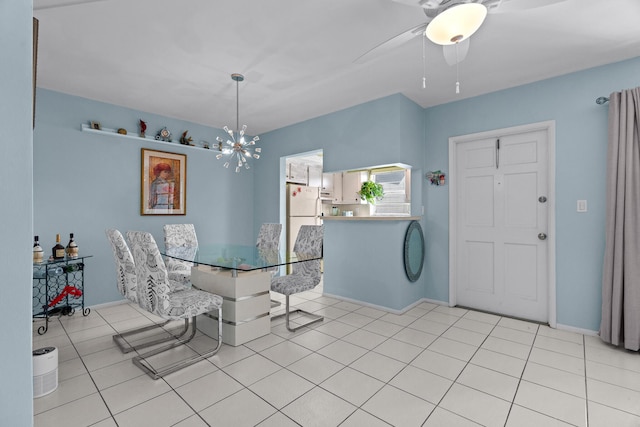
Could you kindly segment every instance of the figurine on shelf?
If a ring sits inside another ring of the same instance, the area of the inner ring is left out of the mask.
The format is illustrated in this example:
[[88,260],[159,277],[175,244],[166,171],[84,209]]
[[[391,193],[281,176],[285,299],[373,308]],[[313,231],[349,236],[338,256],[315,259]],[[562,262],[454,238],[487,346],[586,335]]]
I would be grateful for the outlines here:
[[165,127],[164,127],[156,134],[155,138],[156,140],[160,140],[168,142],[171,142],[171,138],[170,140],[171,135],[170,131]]
[[147,126],[146,122],[144,122],[141,118],[139,121],[140,132],[140,136],[141,138],[145,138],[145,133]]
[[187,137],[187,135],[188,131],[184,131],[181,137],[180,138],[180,144],[185,145],[194,145],[190,143],[193,141],[192,140],[192,137]]

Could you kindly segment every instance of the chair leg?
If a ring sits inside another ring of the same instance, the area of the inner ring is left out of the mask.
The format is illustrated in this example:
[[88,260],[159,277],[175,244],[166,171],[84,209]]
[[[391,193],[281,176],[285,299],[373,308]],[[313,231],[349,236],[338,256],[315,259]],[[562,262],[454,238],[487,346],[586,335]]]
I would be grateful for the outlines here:
[[169,345],[138,355],[132,359],[134,364],[139,367],[153,379],[158,379],[210,357],[216,354],[219,350],[222,344],[222,310],[220,306],[218,309],[218,329],[217,346],[213,349],[203,354],[192,356],[159,369],[153,367],[148,359],[154,356],[175,348],[179,347],[189,342],[195,336],[196,330],[196,316],[185,319],[185,328],[191,327],[191,332],[187,338],[180,339]]
[[[272,321],[273,320],[285,316],[285,322],[287,330],[294,332],[299,329],[303,327],[308,326],[315,323],[323,321],[324,317],[309,312],[301,309],[296,309],[290,312],[289,295],[286,295],[285,309],[285,313],[270,317]],[[290,313],[302,313],[307,316],[312,318],[313,320],[293,328],[290,325]]]
[[162,323],[151,325],[126,331],[112,336],[113,340],[124,354],[139,350],[176,339],[178,339],[188,332],[188,328],[186,327],[176,335],[168,331],[169,335],[168,337],[145,342],[134,346],[128,342],[127,337],[134,336],[144,332],[156,329],[163,328],[171,321],[169,320]]

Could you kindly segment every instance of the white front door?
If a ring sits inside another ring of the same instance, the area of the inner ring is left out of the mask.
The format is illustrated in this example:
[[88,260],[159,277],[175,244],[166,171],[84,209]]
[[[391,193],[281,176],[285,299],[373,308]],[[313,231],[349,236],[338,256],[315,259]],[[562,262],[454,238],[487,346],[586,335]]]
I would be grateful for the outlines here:
[[454,304],[542,322],[549,321],[549,208],[550,204],[549,181],[549,129],[535,129],[502,135],[482,134],[476,139],[452,141],[452,170],[454,174],[452,182],[452,226],[451,274]]

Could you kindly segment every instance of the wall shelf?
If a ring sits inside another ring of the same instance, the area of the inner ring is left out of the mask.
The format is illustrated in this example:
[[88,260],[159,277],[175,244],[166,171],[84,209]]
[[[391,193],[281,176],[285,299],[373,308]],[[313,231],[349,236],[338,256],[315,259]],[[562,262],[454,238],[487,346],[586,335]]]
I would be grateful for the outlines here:
[[148,135],[143,138],[136,134],[119,134],[116,129],[107,128],[95,129],[92,128],[88,125],[83,123],[81,126],[81,130],[84,132],[88,132],[97,134],[113,136],[122,138],[126,138],[166,145],[184,147],[206,151],[210,151],[218,153],[221,152],[216,148],[211,148],[207,149],[200,146],[188,145],[181,144],[178,142],[171,142],[156,140],[154,136],[150,136]]

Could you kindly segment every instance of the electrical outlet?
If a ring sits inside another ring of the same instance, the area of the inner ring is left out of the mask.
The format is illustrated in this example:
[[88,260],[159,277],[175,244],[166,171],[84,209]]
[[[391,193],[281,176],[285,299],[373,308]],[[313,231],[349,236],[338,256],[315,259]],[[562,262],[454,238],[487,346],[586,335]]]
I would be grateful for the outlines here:
[[577,212],[578,212],[582,213],[587,212],[588,208],[587,207],[587,200],[577,200]]

